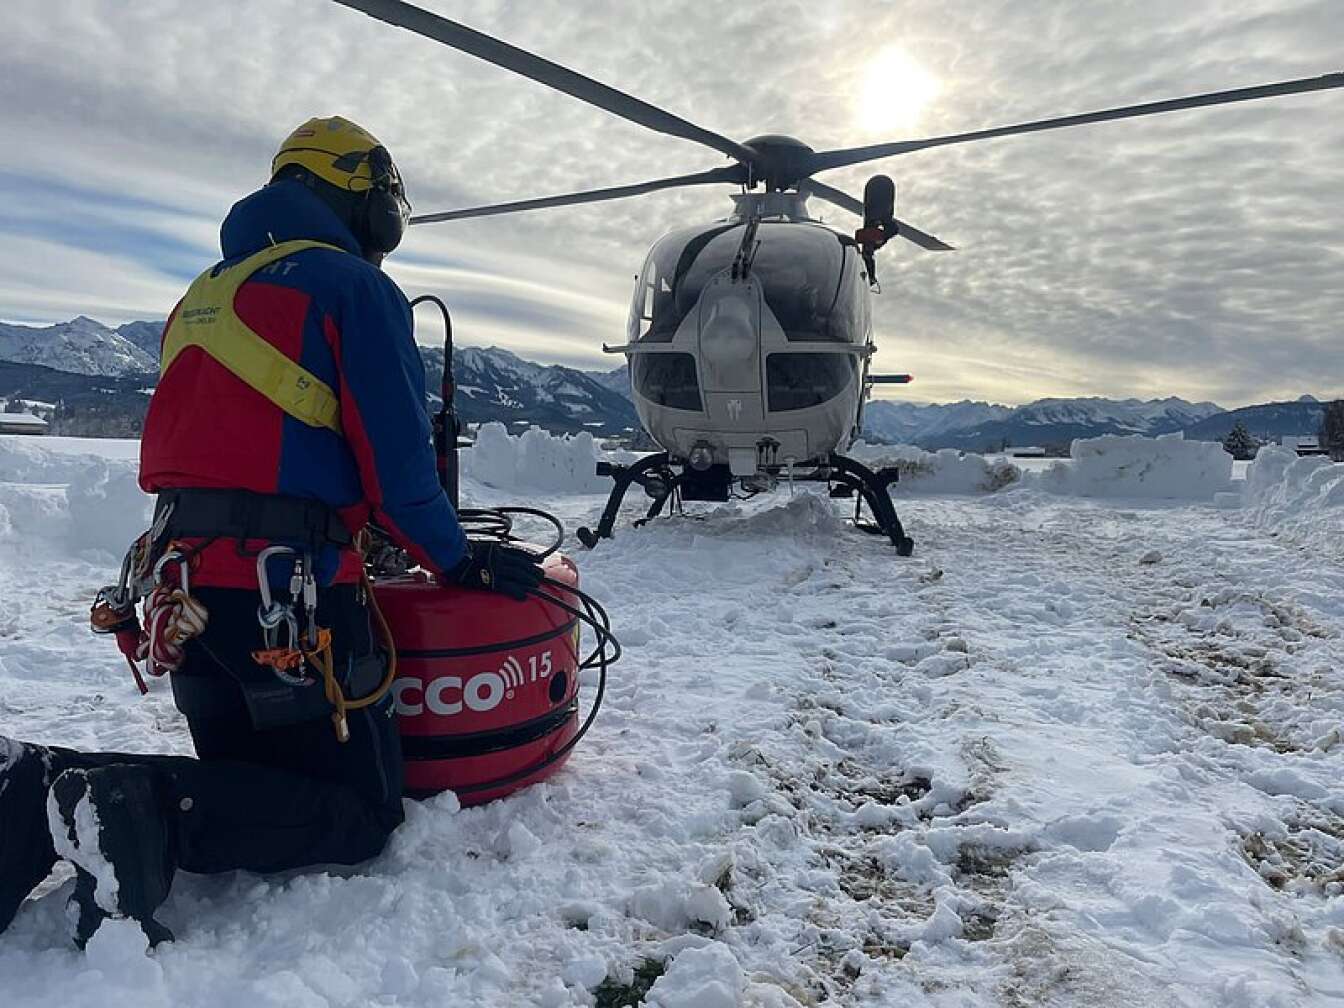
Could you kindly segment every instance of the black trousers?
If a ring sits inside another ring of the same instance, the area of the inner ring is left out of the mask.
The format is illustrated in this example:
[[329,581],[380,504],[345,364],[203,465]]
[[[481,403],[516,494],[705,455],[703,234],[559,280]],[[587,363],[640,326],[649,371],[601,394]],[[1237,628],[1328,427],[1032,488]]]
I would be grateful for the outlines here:
[[[258,592],[200,587],[193,594],[210,610],[206,632],[187,646],[187,657],[173,685],[189,724],[198,758],[54,750],[56,769],[133,764],[155,767],[177,867],[202,874],[239,869],[270,872],[327,864],[355,864],[377,855],[402,819],[402,754],[390,695],[374,706],[349,712],[349,741],[339,742],[327,709],[296,723],[254,726],[255,707],[246,700],[245,682],[273,691],[279,682],[249,656],[264,645],[257,620]],[[333,655],[338,671],[374,652],[368,613],[354,586],[338,586],[320,591],[318,620],[333,633]],[[301,688],[321,692],[321,684]]]

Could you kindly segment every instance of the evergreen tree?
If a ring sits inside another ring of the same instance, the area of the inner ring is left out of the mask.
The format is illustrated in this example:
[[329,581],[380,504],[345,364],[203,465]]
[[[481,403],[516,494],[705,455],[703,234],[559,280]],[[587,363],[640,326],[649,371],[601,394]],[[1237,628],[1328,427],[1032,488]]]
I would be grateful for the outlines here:
[[1328,453],[1334,461],[1344,461],[1344,400],[1335,400],[1326,405],[1318,435],[1321,448]]
[[1222,442],[1224,448],[1234,459],[1241,460],[1253,459],[1260,446],[1259,442],[1247,429],[1242,421],[1238,420]]

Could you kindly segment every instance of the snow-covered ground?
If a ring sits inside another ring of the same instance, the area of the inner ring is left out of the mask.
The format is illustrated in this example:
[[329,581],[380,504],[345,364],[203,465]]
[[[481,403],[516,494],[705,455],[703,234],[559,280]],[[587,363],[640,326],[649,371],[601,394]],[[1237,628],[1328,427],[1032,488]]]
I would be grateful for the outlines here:
[[[0,985],[6,1005],[100,1006],[573,1005],[663,971],[644,997],[656,1008],[819,1005],[1308,1006],[1344,1001],[1344,641],[1344,571],[1339,562],[1344,470],[1263,454],[1246,477],[1244,510],[1215,509],[1212,494],[1242,491],[1212,456],[1126,442],[988,492],[978,484],[994,463],[915,458],[931,482],[898,484],[898,507],[918,548],[908,561],[845,524],[846,504],[800,490],[630,528],[589,554],[573,548],[586,588],[606,603],[626,649],[595,730],[553,781],[480,809],[459,810],[451,795],[408,806],[409,820],[383,856],[354,872],[180,878],[161,917],[180,939],[147,956],[137,928],[107,924],[83,956],[68,946],[62,908],[71,883],[58,873],[0,939]],[[98,443],[103,459],[0,438],[0,732],[79,746],[188,753],[190,741],[162,683],[140,700],[112,645],[87,633],[87,603],[147,507],[134,489],[132,443]],[[578,447],[499,442],[496,459],[471,461],[465,494],[473,505],[528,501],[556,510],[571,527],[593,521],[604,499],[579,482]],[[1157,479],[1179,499],[1144,500]]]

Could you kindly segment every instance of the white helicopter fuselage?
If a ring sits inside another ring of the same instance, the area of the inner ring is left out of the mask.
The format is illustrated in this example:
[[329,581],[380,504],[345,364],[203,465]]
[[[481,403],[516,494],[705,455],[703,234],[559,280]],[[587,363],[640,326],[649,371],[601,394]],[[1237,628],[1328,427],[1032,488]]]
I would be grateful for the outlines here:
[[[675,460],[690,460],[698,468],[725,464],[735,479],[823,461],[833,452],[843,452],[857,436],[873,344],[868,284],[860,257],[849,238],[805,217],[805,198],[795,193],[738,196],[740,214],[717,224],[670,233],[654,245],[639,276],[629,322],[629,342],[613,351],[627,354],[634,404],[647,431]],[[743,266],[743,240],[752,212],[761,215]]]

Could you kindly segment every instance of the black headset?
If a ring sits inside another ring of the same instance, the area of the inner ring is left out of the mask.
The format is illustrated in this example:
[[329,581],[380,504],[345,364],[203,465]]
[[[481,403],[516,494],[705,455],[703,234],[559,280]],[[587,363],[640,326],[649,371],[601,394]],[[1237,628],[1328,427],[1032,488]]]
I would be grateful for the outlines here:
[[371,252],[381,256],[391,252],[399,245],[408,223],[411,210],[400,174],[386,148],[379,145],[368,152],[356,152],[337,159],[334,163],[335,168],[354,174],[361,163],[367,160],[371,179],[368,189],[358,193],[350,224],[366,255]]
[[362,238],[370,248],[385,255],[391,252],[399,245],[409,221],[411,210],[399,172],[386,148],[379,146],[369,152],[368,158],[372,181],[364,200],[362,211],[364,234]]

